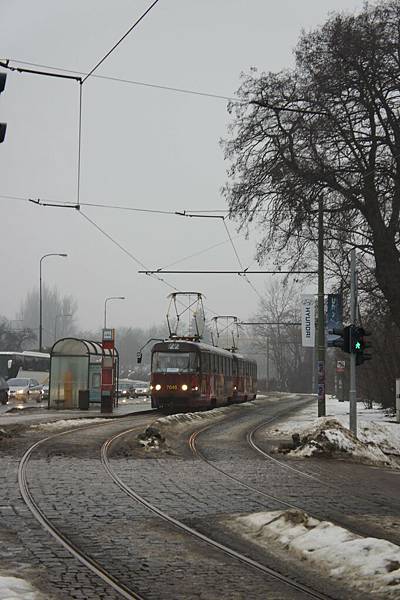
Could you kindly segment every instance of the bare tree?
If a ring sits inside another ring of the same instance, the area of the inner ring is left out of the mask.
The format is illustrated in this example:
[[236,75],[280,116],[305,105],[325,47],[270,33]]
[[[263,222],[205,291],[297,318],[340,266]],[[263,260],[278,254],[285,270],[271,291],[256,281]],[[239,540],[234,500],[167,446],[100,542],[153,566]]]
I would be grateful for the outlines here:
[[[43,284],[42,293],[43,319],[43,346],[49,347],[54,343],[56,333],[58,337],[70,335],[76,329],[76,323],[77,301],[70,295],[61,296],[57,288],[49,288]],[[39,326],[39,291],[35,289],[28,293],[21,305],[19,316],[19,320],[23,323],[24,327],[28,327],[38,334]]]
[[299,315],[300,297],[294,284],[289,285],[273,282],[269,287],[264,298],[260,302],[259,310],[254,317],[254,322],[279,323],[283,325],[255,325],[253,329],[253,347],[266,356],[268,345],[271,368],[270,376],[276,380],[276,388],[282,391],[310,392],[311,386],[312,353],[301,346],[301,331],[299,326],[294,324],[299,322],[300,314]]
[[31,329],[24,327],[13,328],[12,323],[4,317],[0,317],[0,350],[7,351],[20,351],[28,349],[33,345],[36,339],[36,335]]
[[233,119],[230,129],[231,140],[224,142],[226,158],[232,162],[229,171],[230,182],[223,190],[229,203],[231,217],[238,219],[243,226],[254,220],[258,221],[268,233],[260,242],[258,256],[262,260],[274,253],[275,263],[302,267],[315,257],[315,244],[319,201],[323,203],[325,234],[325,251],[328,268],[339,278],[346,279],[348,249],[357,247],[373,290],[378,286],[389,306],[394,321],[400,328],[400,221],[400,58],[400,0],[382,0],[375,5],[366,4],[358,15],[334,15],[320,28],[310,33],[303,33],[297,48],[295,69],[276,73],[260,74],[255,70],[243,77],[238,100],[228,106]]

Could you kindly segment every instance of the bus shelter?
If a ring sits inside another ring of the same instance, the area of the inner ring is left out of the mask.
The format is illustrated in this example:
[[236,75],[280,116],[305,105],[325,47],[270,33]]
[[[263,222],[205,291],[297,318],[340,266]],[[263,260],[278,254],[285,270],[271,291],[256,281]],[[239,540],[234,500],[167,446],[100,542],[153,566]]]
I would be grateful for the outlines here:
[[114,367],[115,390],[118,384],[119,360],[118,351],[114,349],[104,349],[101,343],[77,338],[64,338],[57,341],[51,349],[50,360],[49,408],[62,409],[88,408],[88,403],[101,403],[101,384],[103,359],[111,360]]

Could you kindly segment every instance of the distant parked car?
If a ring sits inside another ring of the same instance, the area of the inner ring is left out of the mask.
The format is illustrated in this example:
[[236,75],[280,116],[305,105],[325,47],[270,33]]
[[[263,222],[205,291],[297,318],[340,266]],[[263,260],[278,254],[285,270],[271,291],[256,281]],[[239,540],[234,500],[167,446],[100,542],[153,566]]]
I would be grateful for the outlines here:
[[135,382],[134,393],[135,397],[144,397],[149,396],[150,392],[150,384],[145,382]]
[[3,405],[7,404],[9,387],[7,382],[4,378],[0,376],[0,401]]
[[49,398],[49,386],[48,384],[44,384],[43,386],[42,384],[41,396],[41,400],[43,401],[47,401]]
[[25,402],[29,399],[33,399],[40,403],[42,391],[42,386],[36,379],[22,378],[10,378],[7,382],[9,387],[8,396],[9,400],[16,400]]
[[134,397],[134,392],[132,384],[132,382],[128,380],[120,380],[118,384],[118,387],[117,394],[119,398],[127,398]]

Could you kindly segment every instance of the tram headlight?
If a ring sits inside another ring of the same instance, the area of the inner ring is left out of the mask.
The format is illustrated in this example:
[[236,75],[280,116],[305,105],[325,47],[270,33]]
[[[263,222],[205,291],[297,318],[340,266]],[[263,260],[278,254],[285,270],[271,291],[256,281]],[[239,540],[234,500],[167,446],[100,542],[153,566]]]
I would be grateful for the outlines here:
[[181,388],[183,391],[187,391],[188,387],[187,384],[182,384]]
[[154,389],[154,386],[152,385],[151,384],[149,389],[152,390]]
[[193,387],[192,386],[192,391],[198,391],[199,387],[197,386]]
[[156,392],[157,391],[160,391],[161,389],[161,385],[159,384],[158,383],[155,387]]

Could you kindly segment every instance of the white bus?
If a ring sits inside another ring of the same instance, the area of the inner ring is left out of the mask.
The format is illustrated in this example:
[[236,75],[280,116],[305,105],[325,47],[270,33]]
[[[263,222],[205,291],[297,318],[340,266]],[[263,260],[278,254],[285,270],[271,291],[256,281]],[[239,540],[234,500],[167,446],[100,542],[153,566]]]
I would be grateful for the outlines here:
[[4,351],[0,351],[0,375],[6,379],[13,378],[31,378],[35,379],[41,384],[48,384],[49,380],[50,360],[50,355],[46,353],[26,351],[20,352]]

